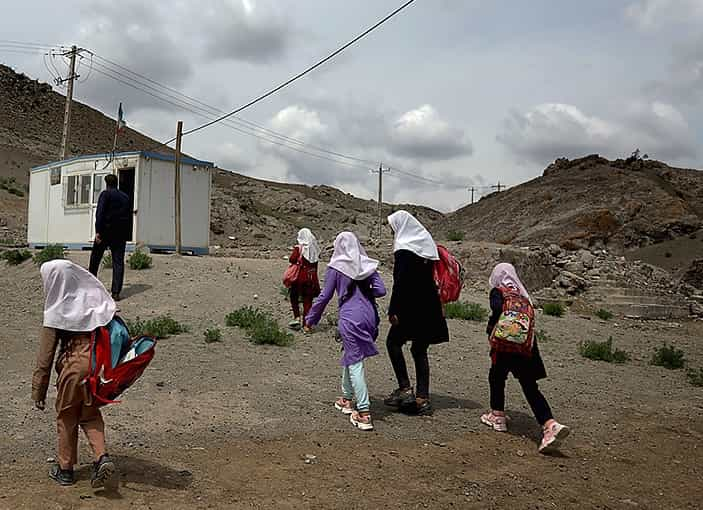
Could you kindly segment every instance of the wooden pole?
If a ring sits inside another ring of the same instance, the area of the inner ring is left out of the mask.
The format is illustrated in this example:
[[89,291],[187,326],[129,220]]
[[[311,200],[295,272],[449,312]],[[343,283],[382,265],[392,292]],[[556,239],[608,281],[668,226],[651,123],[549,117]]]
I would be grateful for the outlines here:
[[68,146],[70,138],[70,131],[71,111],[74,83],[76,76],[75,72],[76,56],[78,51],[76,46],[73,45],[69,54],[70,56],[70,73],[66,81],[68,82],[64,117],[63,132],[60,151],[60,159],[63,160],[67,159]]
[[382,190],[382,179],[383,171],[382,164],[379,164],[379,168],[378,197],[378,241],[381,242],[382,236],[382,227],[383,223],[382,212],[383,197]]
[[471,195],[471,204],[474,204],[474,197],[475,187],[472,186],[470,189]]
[[181,148],[183,121],[178,121],[177,126],[175,162],[175,236],[176,254],[180,255],[182,247],[181,242],[182,241],[181,236]]

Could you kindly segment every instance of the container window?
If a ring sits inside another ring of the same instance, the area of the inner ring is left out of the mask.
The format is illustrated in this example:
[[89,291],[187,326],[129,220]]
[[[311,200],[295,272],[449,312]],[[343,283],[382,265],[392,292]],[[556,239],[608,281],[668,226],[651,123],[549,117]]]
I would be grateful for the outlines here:
[[81,187],[80,190],[80,200],[79,204],[82,205],[90,204],[91,179],[91,175],[81,175],[80,178]]
[[77,190],[78,176],[73,175],[67,176],[66,183],[66,197],[65,202],[66,206],[75,206],[77,201]]

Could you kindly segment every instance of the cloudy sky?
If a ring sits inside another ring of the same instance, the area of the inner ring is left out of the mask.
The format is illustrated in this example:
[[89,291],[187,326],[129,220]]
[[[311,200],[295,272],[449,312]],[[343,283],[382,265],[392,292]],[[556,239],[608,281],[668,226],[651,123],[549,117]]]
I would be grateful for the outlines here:
[[[332,185],[363,197],[374,196],[377,179],[369,170],[381,161],[392,169],[384,183],[386,200],[422,203],[448,211],[468,201],[468,186],[486,186],[498,182],[514,184],[533,178],[558,156],[575,157],[596,152],[612,158],[629,155],[635,148],[675,165],[703,168],[703,0],[499,0],[417,0],[409,8],[331,62],[230,121],[184,137],[184,150],[225,168],[266,179]],[[60,6],[51,0],[17,2],[0,17],[1,39],[43,44],[76,44],[162,85],[143,81],[95,56],[92,74],[88,55],[83,62],[75,97],[113,116],[121,100],[128,124],[162,141],[174,136],[176,120],[183,119],[186,130],[202,123],[217,109],[231,111],[316,61],[400,5],[402,0],[278,0],[154,0],[64,0]],[[15,52],[0,44],[0,61],[43,81],[66,69],[60,58],[50,59],[48,69],[40,55]],[[187,112],[177,91],[203,102],[188,105]]]

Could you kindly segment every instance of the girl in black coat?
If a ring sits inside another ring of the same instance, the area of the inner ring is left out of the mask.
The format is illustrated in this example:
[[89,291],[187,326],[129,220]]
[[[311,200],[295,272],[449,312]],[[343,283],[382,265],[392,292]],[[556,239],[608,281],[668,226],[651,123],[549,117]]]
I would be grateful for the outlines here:
[[[539,389],[537,381],[546,377],[546,372],[536,340],[533,336],[531,352],[524,354],[516,344],[508,345],[505,350],[500,348],[502,344],[498,342],[491,342],[491,365],[489,376],[491,411],[481,416],[481,421],[495,430],[501,432],[507,431],[507,421],[504,410],[505,402],[505,385],[508,374],[512,373],[519,382],[536,419],[543,429],[543,437],[539,449],[540,453],[547,453],[556,449],[561,441],[569,434],[569,428],[554,420],[549,404]],[[489,280],[491,288],[490,295],[491,316],[486,331],[490,339],[494,338],[494,331],[505,309],[506,297],[511,296],[523,303],[526,309],[533,309],[530,296],[518,276],[512,264],[500,263],[494,269]],[[531,327],[534,332],[534,320]]]
[[[393,288],[388,313],[391,327],[387,340],[387,349],[398,383],[398,388],[384,401],[387,405],[422,415],[433,413],[429,398],[429,368],[428,351],[429,345],[449,341],[449,335],[433,274],[434,261],[438,260],[437,248],[429,232],[411,215],[405,211],[398,211],[387,218],[395,234],[394,249],[395,255]],[[411,351],[416,369],[416,391],[412,389],[402,348],[407,341],[412,341]]]

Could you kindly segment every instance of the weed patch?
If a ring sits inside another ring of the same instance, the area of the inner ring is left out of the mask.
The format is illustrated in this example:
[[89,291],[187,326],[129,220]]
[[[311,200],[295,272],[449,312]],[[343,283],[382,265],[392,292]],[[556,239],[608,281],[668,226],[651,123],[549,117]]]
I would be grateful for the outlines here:
[[445,304],[445,314],[448,319],[454,319],[476,321],[484,321],[488,315],[488,310],[479,304],[475,303],[470,303],[462,301],[450,303]]
[[170,336],[188,332],[188,327],[178,322],[167,315],[157,317],[146,321],[142,320],[138,317],[134,320],[124,320],[127,326],[131,336],[151,336],[160,339],[167,338]]
[[108,252],[104,257],[102,261],[102,265],[104,269],[112,269],[113,260],[111,255],[112,254]]
[[580,344],[579,349],[581,355],[586,358],[597,361],[604,361],[610,363],[624,363],[629,360],[629,356],[626,352],[619,349],[613,349],[613,340],[611,336],[607,341],[602,342],[592,341],[587,341]]
[[34,261],[39,267],[43,264],[52,260],[61,259],[65,259],[65,251],[63,245],[52,244],[47,246],[34,255]]
[[0,254],[0,260],[6,260],[9,265],[18,265],[33,257],[30,251],[25,249],[21,250],[9,250],[4,252]]
[[542,307],[543,313],[546,315],[556,317],[562,317],[566,310],[564,305],[560,303],[545,303]]
[[152,258],[148,254],[138,249],[132,253],[128,259],[128,263],[131,269],[136,270],[140,270],[147,269],[151,268],[152,264]]
[[671,370],[683,368],[685,361],[685,356],[683,351],[675,348],[673,345],[669,345],[665,343],[665,344],[656,349],[650,361],[650,365],[660,366]]
[[611,320],[614,316],[614,314],[608,310],[604,309],[601,308],[595,312],[595,315],[599,318],[605,321],[607,321]]
[[250,340],[256,344],[261,344],[283,346],[289,346],[293,341],[293,335],[281,329],[275,319],[268,313],[252,307],[248,306],[234,311],[230,313],[225,317],[227,326],[234,327],[238,327],[245,330]]
[[209,328],[205,330],[204,334],[204,338],[206,343],[214,343],[222,341],[222,334],[220,329],[215,327],[216,328]]
[[466,235],[462,232],[453,230],[448,233],[447,238],[450,241],[456,242],[463,241]]

